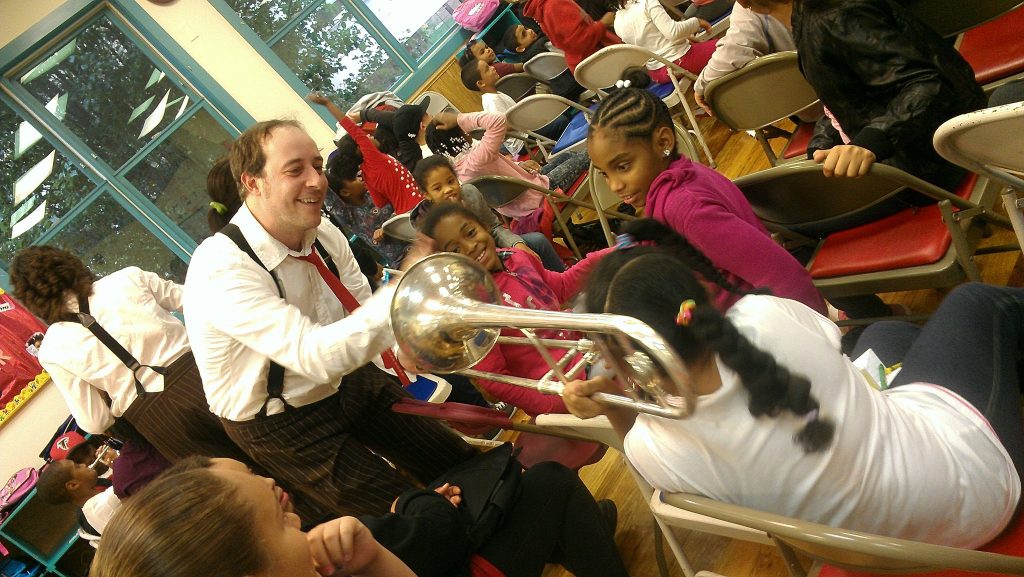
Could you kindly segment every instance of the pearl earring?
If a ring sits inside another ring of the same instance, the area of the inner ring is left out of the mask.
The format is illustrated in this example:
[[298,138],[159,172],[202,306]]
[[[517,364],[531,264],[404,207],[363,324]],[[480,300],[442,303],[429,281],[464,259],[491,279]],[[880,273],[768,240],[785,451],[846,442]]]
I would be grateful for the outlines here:
[[671,153],[671,150],[669,149],[665,149],[663,152],[664,156],[668,157]]

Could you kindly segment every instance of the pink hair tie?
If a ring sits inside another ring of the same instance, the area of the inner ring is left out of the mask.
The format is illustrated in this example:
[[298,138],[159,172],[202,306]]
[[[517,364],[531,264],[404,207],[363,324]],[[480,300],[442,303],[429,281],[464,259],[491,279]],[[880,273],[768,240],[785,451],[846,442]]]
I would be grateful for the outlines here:
[[697,305],[693,299],[686,299],[681,304],[676,319],[676,324],[682,326],[688,326],[692,319],[693,311]]

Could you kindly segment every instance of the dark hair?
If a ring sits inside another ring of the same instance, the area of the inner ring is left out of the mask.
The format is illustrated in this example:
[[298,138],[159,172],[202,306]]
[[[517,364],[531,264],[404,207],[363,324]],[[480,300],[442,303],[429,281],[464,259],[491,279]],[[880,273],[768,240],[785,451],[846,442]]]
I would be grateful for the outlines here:
[[[816,417],[819,401],[811,393],[811,383],[807,378],[792,373],[769,354],[757,348],[727,319],[714,307],[701,283],[691,271],[687,261],[671,250],[642,251],[638,248],[622,250],[626,258],[611,260],[605,258],[594,267],[587,288],[586,306],[589,312],[606,312],[630,316],[645,322],[664,337],[685,362],[695,362],[711,352],[717,353],[725,365],[736,372],[750,396],[748,408],[753,416],[776,416],[785,409],[797,415],[812,415],[809,421],[796,435],[794,440],[807,452],[822,451],[830,444],[834,433],[834,422]],[[685,327],[675,322],[681,303],[690,298],[696,303],[691,321]]]
[[595,21],[599,20],[608,12],[615,12],[625,4],[625,0],[576,0],[577,4]]
[[102,545],[97,551],[90,570],[90,577],[185,577],[199,574],[220,577],[238,577],[258,574],[265,570],[270,561],[262,552],[253,521],[254,509],[239,494],[233,485],[206,468],[198,468],[172,474],[163,474],[130,499],[125,501],[104,530]]
[[71,319],[66,308],[67,295],[68,291],[81,300],[91,295],[95,276],[79,258],[65,250],[50,246],[30,246],[17,252],[11,262],[9,276],[14,288],[13,296],[20,301],[34,314],[49,324]]
[[626,139],[649,139],[657,128],[666,127],[673,129],[672,117],[665,103],[657,96],[645,89],[633,87],[633,80],[630,76],[631,87],[616,90],[601,102],[592,118],[588,136],[592,136],[600,130],[606,129],[619,131]]
[[469,62],[472,62],[476,60],[472,52],[472,47],[476,44],[485,42],[480,38],[471,38],[465,45],[463,51],[458,60],[459,65],[462,66]]
[[[239,183],[232,175],[229,158],[225,156],[215,161],[207,176],[206,185],[206,190],[212,202],[207,215],[208,226],[211,234],[218,232],[226,225],[241,206],[242,200],[239,191]],[[219,205],[215,207],[215,203]]]
[[49,464],[43,468],[39,476],[36,487],[37,493],[42,502],[52,505],[57,505],[70,502],[73,498],[65,485],[72,479],[73,467],[62,466],[58,464],[68,460],[61,460]]
[[514,52],[518,46],[518,41],[516,37],[516,31],[520,24],[517,24],[510,27],[503,33],[502,40],[502,45],[503,49]]
[[624,81],[628,81],[631,88],[647,89],[651,85],[653,81],[645,67],[637,66],[632,66],[627,68],[622,72],[621,79]]
[[482,79],[479,68],[478,60],[473,60],[462,65],[460,73],[460,77],[463,84],[468,90],[475,92],[481,92],[480,87],[476,84]]
[[417,226],[418,230],[428,237],[433,238],[437,227],[441,221],[450,216],[455,215],[459,215],[483,226],[478,217],[470,210],[459,203],[451,202],[440,202],[434,204],[424,215],[417,220]]
[[[261,175],[266,162],[265,145],[274,130],[284,127],[290,127],[302,130],[302,125],[292,119],[275,119],[257,123],[245,131],[233,142],[230,153],[230,164],[233,177],[236,182],[240,182],[242,175],[247,174],[254,176]],[[240,196],[244,199],[247,193],[244,187],[239,187]]]
[[448,129],[441,129],[434,123],[430,123],[427,128],[425,135],[426,143],[430,149],[435,154],[440,154],[452,158],[469,148],[470,144],[467,142],[465,132],[458,126]]
[[426,177],[435,170],[443,167],[448,169],[455,175],[455,169],[448,157],[438,154],[434,154],[419,161],[416,165],[412,173],[415,181],[421,191],[426,190]]
[[329,187],[336,192],[344,187],[345,183],[356,179],[363,161],[363,157],[354,140],[350,135],[346,134],[336,142],[337,150],[329,156],[325,171]]

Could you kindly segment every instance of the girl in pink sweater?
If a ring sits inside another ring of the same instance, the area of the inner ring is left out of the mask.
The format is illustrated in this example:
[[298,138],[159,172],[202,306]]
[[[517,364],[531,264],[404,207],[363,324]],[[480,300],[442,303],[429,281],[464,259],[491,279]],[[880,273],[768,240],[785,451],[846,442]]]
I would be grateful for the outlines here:
[[[577,294],[589,271],[610,249],[592,252],[584,259],[564,272],[559,273],[546,270],[536,255],[514,248],[496,249],[494,239],[471,211],[457,203],[437,203],[419,222],[420,231],[435,241],[438,251],[459,253],[474,259],[491,272],[502,294],[502,305],[514,307],[556,311]],[[477,370],[539,380],[550,368],[533,346],[497,344],[473,369]],[[478,378],[478,385],[496,398],[520,408],[530,415],[568,412],[560,396],[544,394],[532,389]],[[574,330],[535,330],[538,338],[572,340],[582,336]],[[567,349],[551,349],[552,358],[559,360],[567,353]],[[502,329],[502,336],[524,336],[519,330]]]
[[[681,157],[675,151],[676,142],[671,115],[662,100],[645,89],[625,88],[615,92],[603,101],[593,116],[588,141],[588,148],[593,165],[607,180],[612,191],[636,210],[637,215],[650,217],[668,225],[706,256],[729,281],[743,289],[767,288],[773,295],[799,301],[820,313],[827,314],[824,301],[814,286],[809,274],[799,262],[772,239],[739,189],[729,179],[708,167]],[[734,294],[720,293],[714,300],[722,311],[738,299]]]

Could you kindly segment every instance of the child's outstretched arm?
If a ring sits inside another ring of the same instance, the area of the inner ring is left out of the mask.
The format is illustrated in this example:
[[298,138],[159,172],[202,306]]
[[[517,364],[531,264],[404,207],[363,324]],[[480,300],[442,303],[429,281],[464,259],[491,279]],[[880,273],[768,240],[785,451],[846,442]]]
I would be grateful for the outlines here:
[[307,97],[308,100],[312,102],[326,107],[329,113],[340,123],[345,119],[348,118],[330,99],[316,92],[311,92]]

